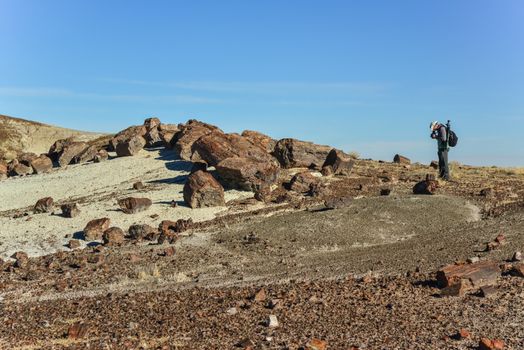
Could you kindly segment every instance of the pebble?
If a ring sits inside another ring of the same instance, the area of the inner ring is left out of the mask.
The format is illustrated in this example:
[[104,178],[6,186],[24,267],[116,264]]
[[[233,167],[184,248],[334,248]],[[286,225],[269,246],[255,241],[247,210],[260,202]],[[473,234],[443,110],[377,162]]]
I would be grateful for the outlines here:
[[270,315],[269,318],[268,323],[268,327],[271,328],[275,328],[279,327],[279,323],[277,317],[274,315]]

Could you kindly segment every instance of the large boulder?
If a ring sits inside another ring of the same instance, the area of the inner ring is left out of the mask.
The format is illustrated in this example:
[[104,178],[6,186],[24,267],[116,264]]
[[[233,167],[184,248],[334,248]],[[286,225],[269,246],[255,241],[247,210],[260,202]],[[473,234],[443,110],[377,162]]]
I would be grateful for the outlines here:
[[277,180],[280,170],[278,165],[273,161],[260,162],[250,158],[240,157],[234,157],[232,158],[227,158],[216,165],[216,169],[221,182],[227,187],[245,190],[251,190],[255,191],[265,184],[268,185],[273,183]]
[[[274,158],[267,153],[265,149],[253,144],[246,138],[237,134],[226,134],[216,131],[200,137],[193,145],[192,148],[193,154],[192,159],[200,159],[206,162],[210,166],[215,166],[222,161],[228,158],[237,157],[242,157],[264,162],[272,160]],[[195,153],[199,155],[195,158]]]
[[394,157],[393,161],[394,163],[403,164],[411,164],[411,160],[408,158],[398,154],[397,153]]
[[111,246],[120,245],[124,243],[125,235],[122,229],[117,227],[111,227],[104,231],[102,237],[104,244],[107,245]]
[[278,160],[283,168],[307,167],[310,168],[320,168],[326,159],[332,148],[328,146],[319,145],[309,142],[288,138],[277,141],[273,154]]
[[127,156],[132,156],[136,155],[139,151],[143,149],[146,144],[145,139],[141,136],[135,136],[131,138],[120,142],[116,145],[116,152],[118,157]]
[[301,193],[309,193],[314,186],[319,182],[319,178],[316,177],[308,171],[304,171],[294,175],[289,184],[289,189],[296,192]]
[[29,167],[33,166],[31,164],[34,160],[38,158],[38,155],[34,153],[22,153],[18,158],[19,163],[20,163]]
[[[119,143],[127,141],[135,137],[143,137],[147,132],[147,128],[143,125],[139,126],[132,126],[121,131],[114,136],[109,142],[108,151],[116,151],[117,146]],[[144,142],[145,145],[145,139]]]
[[[350,174],[354,165],[354,160],[350,157],[341,151],[336,149],[332,149],[328,155],[322,167],[324,173],[348,175]],[[329,170],[325,170],[328,166]]]
[[62,139],[55,141],[48,151],[48,155],[52,160],[53,161],[58,162],[59,157],[62,153],[65,147],[73,142],[74,141],[70,138],[68,139]]
[[164,147],[171,148],[172,148],[172,140],[176,134],[179,130],[178,125],[174,124],[161,124],[158,128],[158,130],[159,136],[163,143]]
[[53,168],[53,164],[52,160],[48,157],[46,155],[42,154],[31,162],[31,166],[36,174],[39,174],[49,172]]
[[28,175],[33,173],[33,168],[23,164],[22,164],[16,159],[15,159],[9,163],[8,168],[9,176],[21,176]]
[[180,131],[175,134],[171,141],[173,147],[178,154],[181,159],[188,161],[190,161],[193,153],[192,149],[193,143],[203,136],[204,136],[214,131],[222,132],[218,127],[195,120],[190,120],[185,124],[179,125]]
[[110,218],[101,218],[89,221],[83,231],[85,240],[90,241],[103,239],[102,238],[103,233],[109,228],[110,224]]
[[93,161],[96,156],[98,151],[98,147],[94,145],[90,145],[92,146],[89,146],[80,153],[75,156],[72,161],[73,164],[78,164]]
[[65,167],[72,163],[73,159],[78,156],[88,148],[87,143],[83,142],[72,142],[65,145],[61,151],[58,156],[58,163],[60,167]]
[[187,205],[192,208],[210,207],[221,206],[225,206],[224,190],[221,184],[209,173],[202,171],[198,171],[190,174],[183,190],[184,199]]
[[277,141],[268,136],[256,131],[246,130],[244,131],[243,131],[241,135],[254,145],[266,150],[267,153],[272,153],[274,149]]

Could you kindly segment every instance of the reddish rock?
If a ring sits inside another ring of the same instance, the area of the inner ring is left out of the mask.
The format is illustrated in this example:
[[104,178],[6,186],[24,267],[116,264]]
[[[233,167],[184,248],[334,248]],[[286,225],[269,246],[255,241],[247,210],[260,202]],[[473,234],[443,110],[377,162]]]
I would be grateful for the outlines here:
[[479,343],[479,345],[478,349],[481,350],[503,350],[505,346],[504,342],[500,339],[496,339],[492,340],[487,338],[482,338]]
[[463,339],[467,339],[471,338],[471,336],[470,332],[465,329],[461,328],[457,334],[457,338],[460,340]]
[[106,150],[102,149],[101,151],[100,149],[94,157],[93,161],[96,163],[99,163],[108,160],[109,156],[108,152]]
[[103,234],[102,238],[105,245],[121,245],[124,241],[124,235],[125,237],[123,230],[117,227],[111,227],[103,232]]
[[144,138],[146,142],[145,147],[151,148],[154,147],[159,147],[163,145],[164,143],[162,138],[161,138],[159,130],[155,128],[148,131],[147,132],[144,136]]
[[41,155],[31,161],[31,166],[36,174],[40,174],[50,172],[53,167],[53,163],[51,159],[45,155]]
[[215,166],[225,159],[236,157],[241,157],[256,161],[265,162],[273,160],[272,156],[268,154],[264,148],[255,145],[246,138],[237,134],[225,134],[220,131],[215,131],[203,136],[193,143],[192,148],[193,153],[199,156],[195,158],[205,161],[210,166]]
[[221,206],[225,206],[224,190],[221,184],[209,173],[201,171],[197,171],[189,176],[183,190],[184,200],[189,207],[194,208]]
[[179,131],[178,126],[174,124],[161,124],[158,128],[159,132],[159,136],[163,143],[164,147],[168,148],[172,148],[172,141],[174,137]]
[[496,242],[500,244],[504,244],[506,240],[505,236],[503,234],[499,234],[494,240]]
[[325,161],[322,166],[322,170],[326,167],[331,167],[333,174],[338,175],[349,175],[353,168],[355,161],[347,155],[341,151],[336,149],[332,149],[327,156]]
[[467,292],[473,289],[472,283],[468,280],[466,279],[462,279],[457,282],[454,282],[454,284],[444,287],[441,291],[440,295],[443,296],[453,297],[457,296],[460,297],[464,296]]
[[411,160],[408,158],[398,154],[397,153],[394,157],[393,162],[399,164],[411,164]]
[[61,152],[58,156],[58,163],[60,167],[65,167],[72,163],[73,159],[78,156],[88,148],[88,145],[84,142],[72,142],[65,145]]
[[162,253],[162,255],[167,257],[174,256],[176,252],[176,250],[174,246],[173,246],[166,248]]
[[306,350],[326,350],[327,348],[327,342],[315,338],[308,342],[306,346]]
[[108,229],[110,224],[110,218],[101,218],[99,219],[91,220],[86,226],[83,231],[84,232],[84,236],[87,241],[98,240],[102,238],[104,231]]
[[448,265],[441,269],[437,273],[437,281],[440,287],[447,287],[458,283],[463,280],[468,280],[475,289],[485,285],[494,285],[501,273],[498,263],[489,261],[482,261],[477,263],[464,265]]
[[43,213],[48,213],[53,212],[54,208],[54,201],[52,197],[44,197],[46,198],[39,199],[35,205],[33,209],[34,214]]
[[48,152],[48,155],[52,160],[57,162],[59,158],[65,147],[73,142],[73,141],[72,137],[68,139],[61,139],[56,141],[50,148]]
[[290,182],[289,186],[290,190],[301,193],[306,193],[310,191],[313,185],[319,182],[319,178],[318,178],[313,175],[308,171],[304,171],[294,175]]
[[127,197],[129,198],[119,199],[118,203],[122,211],[127,214],[132,214],[147,210],[152,205],[152,201],[147,198],[141,198]]
[[128,230],[129,236],[131,239],[138,240],[146,239],[151,240],[157,238],[158,234],[158,230],[146,224],[137,224],[130,226]]
[[276,140],[275,140],[268,136],[256,131],[244,130],[241,135],[254,145],[264,150],[268,153],[272,153],[276,144]]
[[257,302],[264,302],[266,300],[267,296],[265,289],[262,288],[254,295],[253,300]]
[[118,157],[127,156],[132,156],[136,155],[139,151],[143,149],[146,144],[145,139],[141,136],[135,136],[131,138],[121,141],[116,145],[116,152]]
[[175,222],[173,221],[165,220],[160,223],[158,231],[162,234],[169,236],[176,235],[185,231],[191,228],[193,224],[193,220],[191,219],[180,219]]
[[80,213],[81,212],[77,203],[71,203],[69,204],[65,204],[61,206],[62,214],[63,217],[69,218],[73,218],[79,215]]
[[328,146],[319,145],[309,142],[301,141],[294,139],[286,138],[288,139],[283,139],[277,142],[273,153],[280,163],[283,168],[305,167],[312,168],[320,168],[325,161],[332,148]]
[[70,339],[78,339],[86,337],[88,333],[88,329],[87,325],[82,322],[77,322],[70,326],[67,333],[67,337]]
[[0,163],[0,180],[4,179],[8,177],[8,169],[7,165],[1,162]]
[[81,152],[75,156],[73,158],[71,162],[71,163],[76,164],[84,163],[86,162],[93,161],[96,156],[98,152],[98,147],[94,145],[91,145],[86,148]]
[[[117,146],[119,143],[128,141],[133,138],[138,137],[143,137],[147,131],[147,127],[143,126],[132,126],[121,131],[112,138],[109,142],[109,151],[116,151]],[[144,142],[145,145],[145,139]]]
[[185,124],[179,125],[180,131],[176,133],[171,142],[175,150],[181,159],[188,161],[190,161],[193,153],[192,149],[193,143],[202,137],[214,131],[223,132],[215,126],[208,124],[195,120],[190,120]]
[[247,158],[228,158],[218,164],[216,168],[219,177],[222,183],[227,187],[245,190],[254,190],[265,184],[268,185],[273,183],[277,180],[280,170],[277,164],[271,161],[264,162],[260,162]]

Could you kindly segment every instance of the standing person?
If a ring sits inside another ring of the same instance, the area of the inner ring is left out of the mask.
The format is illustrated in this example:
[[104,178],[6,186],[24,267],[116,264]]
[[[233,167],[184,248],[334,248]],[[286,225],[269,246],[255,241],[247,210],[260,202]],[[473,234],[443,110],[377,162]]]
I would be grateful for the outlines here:
[[448,153],[449,149],[448,138],[448,133],[445,125],[442,124],[437,121],[435,121],[430,124],[431,134],[431,138],[436,139],[438,143],[439,170],[439,177],[446,181],[450,181],[450,178],[448,162]]

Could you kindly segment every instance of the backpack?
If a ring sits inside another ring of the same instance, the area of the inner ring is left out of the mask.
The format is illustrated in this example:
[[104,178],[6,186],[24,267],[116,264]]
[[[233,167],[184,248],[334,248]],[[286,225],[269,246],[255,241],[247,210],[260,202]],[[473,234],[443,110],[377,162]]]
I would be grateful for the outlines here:
[[448,144],[450,147],[454,147],[457,145],[458,141],[458,137],[454,131],[450,129],[450,123],[449,120],[446,126],[446,129],[448,137]]

